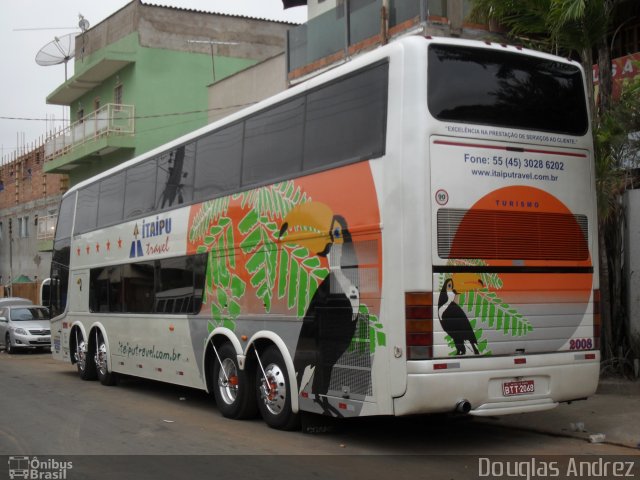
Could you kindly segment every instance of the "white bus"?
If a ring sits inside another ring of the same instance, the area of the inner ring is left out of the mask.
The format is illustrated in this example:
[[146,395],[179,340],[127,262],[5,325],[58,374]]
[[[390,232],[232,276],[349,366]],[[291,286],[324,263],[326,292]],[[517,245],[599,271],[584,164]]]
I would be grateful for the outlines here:
[[[285,430],[297,427],[301,411],[343,417],[458,411],[479,416],[541,411],[595,393],[599,370],[599,306],[593,146],[583,71],[577,63],[521,48],[463,40],[413,37],[398,40],[70,188],[62,200],[54,247],[52,340],[54,357],[76,364],[81,377],[112,385],[121,373],[212,391],[223,416],[240,419],[260,413],[269,426]],[[166,305],[180,296],[180,308]]]

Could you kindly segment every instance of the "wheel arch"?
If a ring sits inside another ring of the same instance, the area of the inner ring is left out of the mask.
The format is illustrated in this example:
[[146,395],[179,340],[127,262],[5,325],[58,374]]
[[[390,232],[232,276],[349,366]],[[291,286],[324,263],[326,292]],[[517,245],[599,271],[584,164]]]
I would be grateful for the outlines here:
[[205,388],[208,393],[212,393],[213,380],[212,375],[211,362],[216,361],[213,347],[219,348],[223,343],[230,343],[236,352],[240,368],[244,370],[244,356],[242,347],[236,335],[229,329],[225,327],[217,327],[209,335],[206,341],[205,351],[202,360],[202,371],[205,377]]
[[[298,413],[299,409],[297,377],[292,357],[285,343],[282,338],[272,331],[263,330],[255,333],[250,339],[245,351],[245,359],[249,364],[248,368],[260,368],[257,364],[255,357],[255,353],[251,354],[251,350],[257,351],[261,355],[267,347],[273,345],[278,349],[285,363],[290,383],[291,397],[291,408],[294,413]],[[257,371],[259,376],[261,371]]]

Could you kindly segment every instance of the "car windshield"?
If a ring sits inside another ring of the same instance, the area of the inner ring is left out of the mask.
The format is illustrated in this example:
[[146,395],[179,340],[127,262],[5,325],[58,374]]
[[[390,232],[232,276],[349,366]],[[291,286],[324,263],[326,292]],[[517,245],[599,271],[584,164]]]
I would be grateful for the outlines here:
[[32,308],[27,307],[23,308],[15,308],[11,310],[11,320],[15,321],[45,320],[48,319],[47,309],[43,308]]

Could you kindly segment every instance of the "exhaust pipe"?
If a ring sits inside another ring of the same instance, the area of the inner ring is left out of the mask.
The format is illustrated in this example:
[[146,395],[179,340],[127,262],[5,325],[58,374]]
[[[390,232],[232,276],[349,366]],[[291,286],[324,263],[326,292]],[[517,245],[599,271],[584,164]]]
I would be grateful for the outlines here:
[[465,399],[459,401],[456,405],[455,410],[458,413],[467,414],[469,413],[471,409],[471,405],[469,401]]

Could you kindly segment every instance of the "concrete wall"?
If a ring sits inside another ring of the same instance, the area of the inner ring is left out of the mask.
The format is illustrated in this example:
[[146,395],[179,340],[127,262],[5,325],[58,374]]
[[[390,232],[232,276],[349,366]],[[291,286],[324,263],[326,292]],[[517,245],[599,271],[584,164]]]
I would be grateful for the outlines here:
[[630,323],[630,331],[631,337],[636,339],[636,342],[640,342],[640,189],[626,191],[625,196],[626,220],[627,228],[625,234],[625,267],[627,280],[628,296],[628,304]]
[[221,14],[213,14],[192,10],[141,4],[140,0],[134,0],[85,33],[76,37],[76,73],[82,70],[82,58],[97,52],[135,32],[139,34],[141,47],[200,53],[210,55],[211,49],[210,44],[198,44],[188,42],[195,40],[214,40],[222,42],[234,42],[234,45],[214,45],[214,55],[252,59],[261,61],[283,51],[286,31],[294,25],[286,22],[271,21]]
[[286,89],[286,76],[285,55],[283,53],[233,75],[209,87],[209,123],[222,118],[246,106],[267,98]]

